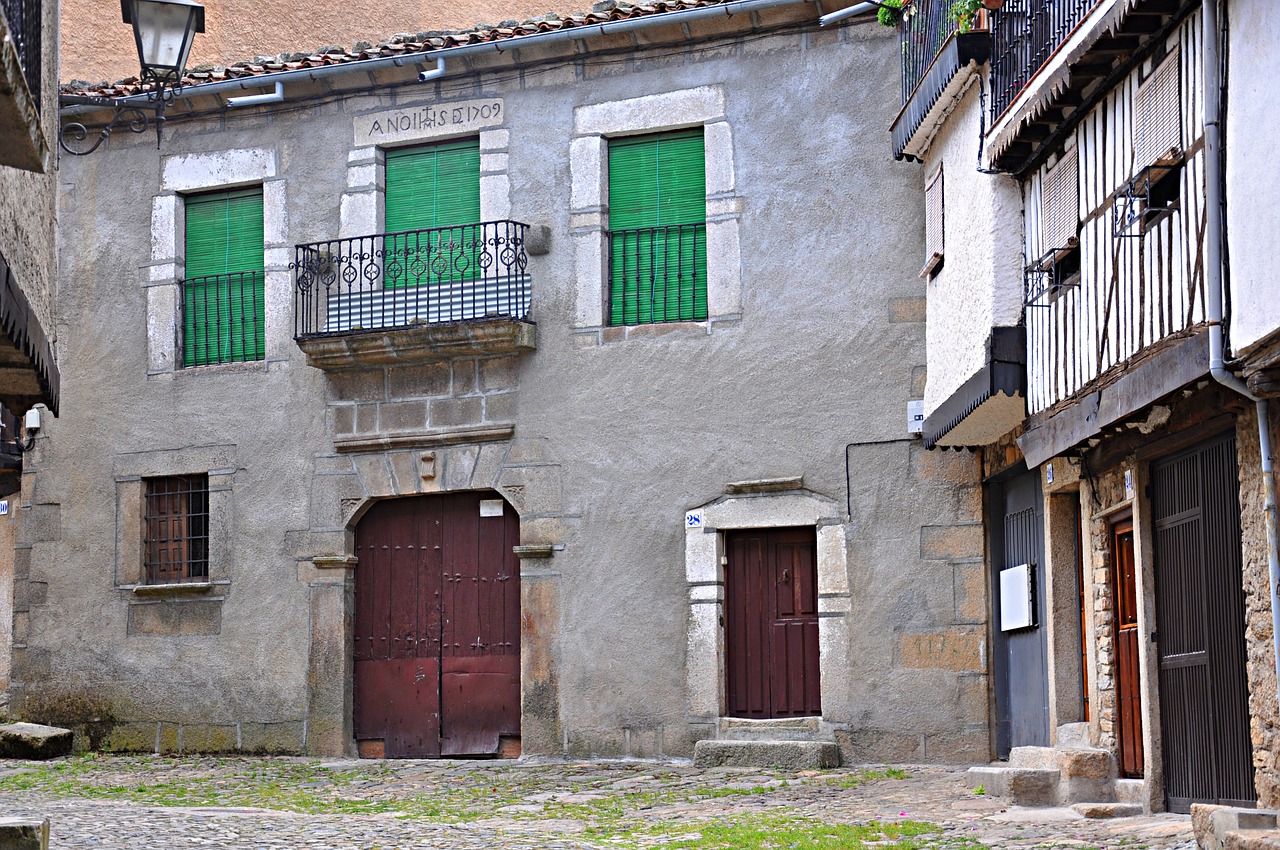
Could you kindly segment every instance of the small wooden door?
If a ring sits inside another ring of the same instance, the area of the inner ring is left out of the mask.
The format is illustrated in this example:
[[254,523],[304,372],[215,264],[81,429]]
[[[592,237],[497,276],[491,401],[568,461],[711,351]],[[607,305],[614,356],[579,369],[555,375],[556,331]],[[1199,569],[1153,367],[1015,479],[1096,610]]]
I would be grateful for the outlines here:
[[1115,677],[1118,715],[1119,767],[1122,777],[1142,778],[1144,769],[1143,736],[1139,666],[1138,609],[1134,548],[1133,523],[1127,520],[1113,526],[1112,535],[1115,641]]
[[1194,801],[1246,807],[1256,805],[1246,670],[1245,618],[1235,433],[1230,433],[1152,463],[1151,484],[1160,699],[1166,805],[1170,811],[1186,813]]
[[501,737],[519,736],[519,563],[511,548],[518,543],[519,523],[514,511],[495,494],[464,493],[391,500],[374,505],[356,527],[354,724],[357,741],[381,741],[387,757],[424,757],[498,754]]
[[727,533],[726,604],[727,714],[747,718],[772,718],[820,715],[816,555],[815,529],[806,528],[736,531]]

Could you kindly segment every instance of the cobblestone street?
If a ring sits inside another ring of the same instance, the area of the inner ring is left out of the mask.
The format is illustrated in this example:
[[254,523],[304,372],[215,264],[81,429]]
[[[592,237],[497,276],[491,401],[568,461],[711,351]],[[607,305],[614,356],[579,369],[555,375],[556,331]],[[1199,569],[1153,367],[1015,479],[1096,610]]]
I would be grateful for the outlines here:
[[81,757],[52,763],[0,762],[0,815],[47,817],[52,821],[51,848],[238,848],[445,848],[465,850],[499,847],[565,849],[618,847],[727,848],[909,848],[1048,847],[1194,849],[1189,817],[1172,815],[1088,821],[1068,809],[1015,809],[965,788],[963,769],[932,766],[870,767],[795,773],[696,769],[685,763],[631,762],[385,762],[266,758]]

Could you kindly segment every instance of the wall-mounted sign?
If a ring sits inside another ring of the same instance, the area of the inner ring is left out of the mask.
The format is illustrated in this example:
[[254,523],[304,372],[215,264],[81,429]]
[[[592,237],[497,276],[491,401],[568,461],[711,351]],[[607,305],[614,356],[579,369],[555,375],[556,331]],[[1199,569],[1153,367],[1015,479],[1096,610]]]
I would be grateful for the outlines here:
[[7,516],[9,513],[9,502],[6,498],[6,500],[0,500],[0,516]]
[[505,120],[503,100],[499,97],[481,100],[398,108],[357,116],[354,120],[354,141],[356,147],[360,147],[460,135],[486,127],[501,125]]
[[686,514],[685,520],[686,528],[691,529],[703,528],[703,514],[699,511],[693,511]]
[[504,506],[504,501],[500,499],[486,499],[480,501],[479,509],[481,517],[499,517],[503,516]]
[[1035,565],[1024,564],[1002,570],[999,575],[1000,581],[1000,627],[1003,632],[1035,626],[1034,585],[1033,578]]

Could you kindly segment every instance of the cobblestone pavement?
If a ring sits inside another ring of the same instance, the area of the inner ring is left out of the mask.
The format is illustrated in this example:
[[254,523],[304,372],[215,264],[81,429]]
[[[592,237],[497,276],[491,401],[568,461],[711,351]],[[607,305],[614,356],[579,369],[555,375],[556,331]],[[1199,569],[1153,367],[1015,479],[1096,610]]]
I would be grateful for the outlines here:
[[866,848],[1085,848],[1194,850],[1189,818],[1177,814],[1089,821],[1066,809],[1020,809],[974,793],[963,785],[964,769],[933,766],[870,767],[796,773],[696,769],[688,764],[627,761],[587,762],[328,761],[276,758],[80,757],[47,764],[0,761],[0,815],[49,817],[52,822],[51,848],[180,850],[184,848],[340,848],[344,850],[530,848],[577,850],[605,848]]

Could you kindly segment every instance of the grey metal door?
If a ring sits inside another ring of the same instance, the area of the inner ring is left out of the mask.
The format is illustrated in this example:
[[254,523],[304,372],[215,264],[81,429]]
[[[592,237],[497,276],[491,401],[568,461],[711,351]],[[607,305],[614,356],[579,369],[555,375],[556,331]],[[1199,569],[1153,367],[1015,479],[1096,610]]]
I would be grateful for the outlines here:
[[1192,802],[1253,806],[1256,800],[1249,724],[1236,446],[1233,432],[1152,463],[1151,484],[1161,719],[1166,800],[1169,810],[1187,813]]
[[[993,669],[996,687],[996,748],[998,758],[1006,758],[1011,748],[1021,746],[1047,746],[1050,740],[1047,677],[1047,644],[1044,626],[1045,604],[1040,589],[1044,587],[1043,504],[1038,472],[1028,472],[990,485],[989,539],[993,606]],[[1035,623],[1032,627],[1006,632],[1000,629],[1000,572],[1025,564],[1031,566]]]

